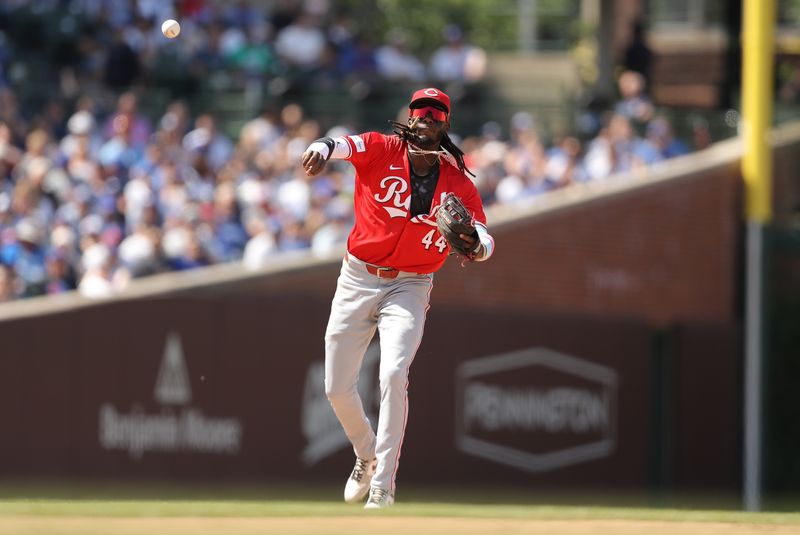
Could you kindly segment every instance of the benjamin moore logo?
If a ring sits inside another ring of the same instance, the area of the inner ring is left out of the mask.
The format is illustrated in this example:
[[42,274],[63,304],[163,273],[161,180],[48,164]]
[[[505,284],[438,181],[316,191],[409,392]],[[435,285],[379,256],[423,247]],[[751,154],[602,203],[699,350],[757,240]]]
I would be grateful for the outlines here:
[[[302,462],[309,467],[350,444],[326,396],[324,381],[325,374],[324,361],[316,361],[308,369],[303,397],[301,425],[307,444],[301,455]],[[375,428],[380,397],[378,378],[378,368],[380,357],[379,342],[373,342],[366,351],[358,382],[358,390],[366,413]]]
[[210,418],[205,416],[200,409],[186,406],[191,400],[191,389],[186,361],[180,338],[176,333],[169,333],[155,384],[154,398],[162,405],[161,413],[147,415],[139,404],[134,404],[129,413],[118,411],[111,402],[102,404],[99,411],[99,441],[102,449],[127,451],[132,458],[138,460],[147,451],[176,452],[181,451],[217,454],[235,454],[241,449],[242,425],[236,418]]
[[456,443],[458,448],[466,453],[533,473],[543,472],[607,456],[613,452],[616,442],[617,397],[618,375],[613,369],[543,348],[536,348],[463,362],[456,371]]
[[155,399],[163,404],[185,404],[191,401],[191,390],[180,337],[171,332],[167,339],[165,349],[155,388]]

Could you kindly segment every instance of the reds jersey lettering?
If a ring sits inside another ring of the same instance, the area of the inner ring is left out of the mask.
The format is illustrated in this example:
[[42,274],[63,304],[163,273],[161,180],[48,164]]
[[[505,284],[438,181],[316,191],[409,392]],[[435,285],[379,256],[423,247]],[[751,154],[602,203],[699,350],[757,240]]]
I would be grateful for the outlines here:
[[474,215],[476,221],[485,224],[485,217],[479,196],[473,182],[452,163],[452,159],[443,158],[440,164],[439,176],[430,213],[410,217],[411,183],[406,152],[408,146],[396,136],[386,136],[375,131],[345,138],[351,147],[349,160],[356,168],[356,183],[354,195],[355,223],[348,239],[348,251],[367,263],[420,273],[431,273],[438,270],[446,260],[449,246],[436,228],[435,214],[448,192],[454,192]]
[[388,203],[391,201],[392,206],[385,206],[383,207],[392,218],[399,217],[408,217],[410,206],[410,192],[405,196],[405,200],[402,200],[402,194],[406,193],[409,189],[409,183],[402,178],[397,176],[387,176],[381,180],[380,186],[388,191],[382,196],[378,194],[373,195],[378,203]]

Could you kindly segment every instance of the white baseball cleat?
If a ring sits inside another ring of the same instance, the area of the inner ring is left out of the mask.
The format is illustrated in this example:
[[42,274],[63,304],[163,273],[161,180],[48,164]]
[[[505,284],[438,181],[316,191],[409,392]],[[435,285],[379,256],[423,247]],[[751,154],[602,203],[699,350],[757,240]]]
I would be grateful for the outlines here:
[[377,509],[386,508],[394,504],[394,496],[386,489],[371,486],[369,498],[365,505],[365,509]]
[[353,470],[347,481],[344,492],[344,500],[348,503],[356,503],[361,501],[366,497],[369,492],[372,478],[375,473],[377,465],[377,460],[373,459],[370,461],[363,459],[357,457]]

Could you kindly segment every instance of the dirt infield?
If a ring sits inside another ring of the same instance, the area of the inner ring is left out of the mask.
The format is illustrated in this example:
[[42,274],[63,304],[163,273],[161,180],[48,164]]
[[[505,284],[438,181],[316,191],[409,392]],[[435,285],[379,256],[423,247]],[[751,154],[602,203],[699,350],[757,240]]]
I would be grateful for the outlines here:
[[175,518],[24,517],[20,516],[0,518],[0,533],[12,533],[16,535],[103,535],[111,533],[118,535],[155,535],[166,533],[173,535],[257,535],[270,534],[293,535],[351,535],[355,533],[380,533],[384,535],[432,535],[436,534],[483,535],[489,534],[508,535],[639,535],[762,535],[766,534],[785,535],[800,533],[800,525],[784,525],[687,522],[670,522],[607,520],[537,520],[432,518],[383,516],[379,511],[375,518],[356,517],[216,518],[185,517]]

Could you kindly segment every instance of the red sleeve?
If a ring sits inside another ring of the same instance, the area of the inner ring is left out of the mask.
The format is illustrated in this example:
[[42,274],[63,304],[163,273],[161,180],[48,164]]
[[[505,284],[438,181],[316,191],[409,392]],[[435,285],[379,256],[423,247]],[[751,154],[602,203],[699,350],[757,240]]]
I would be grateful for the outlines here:
[[384,153],[387,143],[386,136],[377,132],[368,132],[366,133],[350,135],[344,137],[350,147],[350,156],[346,159],[358,167],[362,165],[369,164]]

